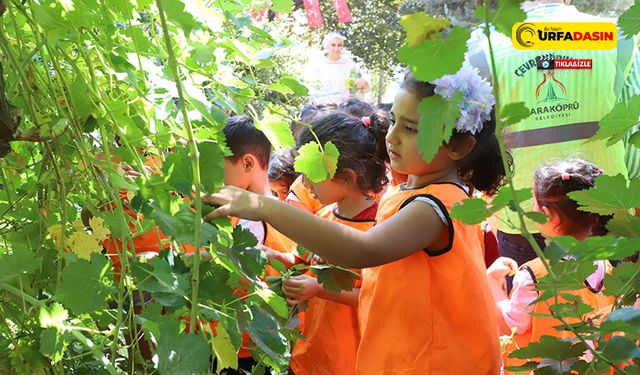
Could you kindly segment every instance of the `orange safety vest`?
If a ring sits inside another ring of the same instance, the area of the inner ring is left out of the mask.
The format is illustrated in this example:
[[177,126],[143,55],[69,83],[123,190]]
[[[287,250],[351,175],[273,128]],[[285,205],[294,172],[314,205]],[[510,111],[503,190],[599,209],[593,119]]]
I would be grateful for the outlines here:
[[396,214],[400,209],[419,196],[425,196],[437,203],[447,220],[449,246],[442,249],[424,249],[402,259],[376,267],[363,269],[363,284],[360,291],[359,312],[361,339],[357,354],[356,373],[364,375],[385,374],[499,374],[501,361],[494,302],[486,278],[482,247],[482,233],[479,225],[467,225],[447,215],[453,204],[469,197],[460,186],[448,182],[407,190],[403,184],[390,188],[380,203],[376,221],[380,223]]
[[292,202],[301,204],[310,212],[314,214],[318,211],[323,207],[322,203],[315,198],[313,196],[309,190],[304,185],[303,180],[303,176],[299,175],[290,187],[289,192],[285,200],[285,203],[292,204]]
[[[296,341],[291,356],[290,366],[293,372],[297,375],[315,374],[320,375],[344,375],[355,374],[355,366],[356,354],[359,341],[358,317],[356,308],[336,302],[315,297],[308,300],[308,308],[305,312],[305,318],[302,333],[305,338]],[[375,223],[375,218],[352,219],[340,216],[335,210],[336,204],[323,207],[316,215],[332,221],[364,231],[369,230]],[[359,288],[361,283],[359,279],[354,284],[354,288]]]
[[[541,301],[536,303],[532,314],[543,314],[549,317],[541,317],[541,315],[533,315],[530,329],[524,333],[514,335],[513,341],[506,346],[506,351],[504,355],[504,364],[505,368],[509,366],[519,366],[525,364],[527,360],[512,358],[508,358],[508,355],[519,348],[523,348],[527,346],[532,342],[537,342],[543,336],[552,336],[560,338],[570,338],[575,337],[571,331],[558,331],[553,327],[562,326],[562,322],[552,317],[550,307],[554,303],[554,299],[551,298],[545,301]],[[588,287],[579,290],[563,291],[561,292],[579,296],[583,303],[593,307],[593,311],[583,318],[595,317],[613,304],[614,300],[614,296],[606,296],[601,293],[602,285],[595,289]],[[524,270],[530,273],[535,284],[539,278],[546,276],[548,273],[541,259],[536,258],[520,266],[520,271]],[[610,274],[612,270],[611,264],[607,261],[603,260],[605,264],[605,273]],[[576,318],[566,318],[567,322],[571,324],[579,322],[582,319]],[[565,299],[558,297],[559,303],[567,303]],[[505,371],[505,375],[512,372]]]

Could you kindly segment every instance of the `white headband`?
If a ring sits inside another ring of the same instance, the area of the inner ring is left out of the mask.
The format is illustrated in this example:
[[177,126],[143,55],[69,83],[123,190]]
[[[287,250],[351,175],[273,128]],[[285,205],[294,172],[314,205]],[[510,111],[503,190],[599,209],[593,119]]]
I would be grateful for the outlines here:
[[344,36],[337,32],[329,32],[324,38],[322,44],[325,50],[328,49],[329,45],[332,40],[337,38],[344,42],[346,39]]

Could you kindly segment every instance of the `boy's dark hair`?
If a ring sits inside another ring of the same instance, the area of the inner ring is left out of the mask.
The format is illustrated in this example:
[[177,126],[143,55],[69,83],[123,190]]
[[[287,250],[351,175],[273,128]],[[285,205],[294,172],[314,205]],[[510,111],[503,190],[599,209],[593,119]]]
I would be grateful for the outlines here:
[[366,117],[367,116],[371,116],[377,112],[376,107],[371,104],[356,98],[350,98],[338,104],[338,111],[342,112],[348,115],[358,118]]
[[[380,192],[388,182],[385,161],[389,160],[386,149],[385,138],[389,124],[386,117],[375,114],[370,117],[370,126],[366,127],[362,119],[353,117],[341,112],[335,112],[318,119],[311,123],[314,132],[323,145],[330,141],[336,146],[340,153],[336,172],[336,176],[340,175],[341,171],[346,168],[354,170],[357,176],[357,183],[363,194]],[[305,128],[297,144],[298,148],[307,143],[316,140],[309,129]]]
[[559,214],[561,220],[559,233],[568,235],[582,231],[589,227],[592,235],[607,235],[606,223],[613,217],[609,215],[601,215],[579,210],[577,202],[567,196],[569,192],[588,189],[595,186],[595,179],[604,173],[600,168],[582,159],[573,158],[551,162],[543,165],[537,169],[534,175],[534,197],[537,201],[539,206],[545,206]]
[[295,171],[294,168],[295,148],[290,148],[274,155],[269,163],[268,173],[268,177],[271,182],[278,181],[278,180],[283,182],[289,187],[301,173]]
[[245,115],[229,117],[223,131],[227,145],[232,153],[231,160],[235,162],[243,155],[250,154],[256,157],[262,168],[267,169],[271,150],[271,144],[263,132],[255,128],[252,117]]
[[[460,177],[466,184],[475,189],[483,192],[489,195],[495,194],[505,181],[506,172],[503,165],[498,142],[495,134],[496,126],[495,115],[492,111],[490,120],[484,121],[482,130],[474,135],[467,132],[459,132],[454,129],[450,143],[467,136],[473,136],[477,141],[475,146],[471,152],[463,159],[458,162],[458,173]],[[435,85],[425,82],[417,80],[410,72],[406,72],[401,88],[421,98],[427,97],[435,95]],[[508,165],[512,164],[510,155],[508,154]]]

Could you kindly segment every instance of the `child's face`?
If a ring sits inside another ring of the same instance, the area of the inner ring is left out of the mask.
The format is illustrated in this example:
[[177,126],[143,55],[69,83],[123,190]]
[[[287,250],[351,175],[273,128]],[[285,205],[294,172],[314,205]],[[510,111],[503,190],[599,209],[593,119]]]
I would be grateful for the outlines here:
[[303,176],[303,183],[310,191],[313,196],[324,205],[335,203],[343,199],[346,193],[346,187],[344,182],[336,178],[315,183],[311,182],[306,176]]
[[391,113],[395,123],[390,129],[386,137],[386,144],[390,159],[391,168],[398,172],[410,175],[422,175],[435,172],[443,167],[450,162],[446,151],[442,146],[430,164],[425,162],[421,153],[418,148],[418,121],[420,116],[418,110],[421,98],[401,88],[396,95],[392,106]]
[[343,47],[343,43],[342,39],[338,38],[335,38],[329,42],[328,47],[328,54],[330,58],[336,60],[340,58],[342,53]]
[[276,194],[281,201],[285,200],[287,196],[289,191],[289,187],[286,182],[282,181],[284,180],[278,179],[280,180],[270,181],[270,187],[272,191]]

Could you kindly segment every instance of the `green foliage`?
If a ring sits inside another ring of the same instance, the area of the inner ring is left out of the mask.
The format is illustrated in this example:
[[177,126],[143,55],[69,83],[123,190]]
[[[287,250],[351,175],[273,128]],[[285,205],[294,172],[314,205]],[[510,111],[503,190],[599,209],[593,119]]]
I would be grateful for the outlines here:
[[600,125],[598,131],[592,140],[606,139],[609,146],[621,140],[627,133],[631,129],[638,124],[638,119],[640,116],[640,95],[634,95],[625,102],[621,102],[615,105],[610,112],[605,115],[600,121]]
[[[521,0],[499,0],[495,11],[488,9],[488,21],[493,25],[494,25],[497,31],[509,37],[511,37],[512,28],[515,23],[524,21],[526,18],[526,14],[521,8]],[[479,5],[476,9],[475,14],[478,19],[485,20],[485,13],[487,9],[484,5]]]
[[436,154],[443,143],[447,143],[450,139],[456,126],[456,121],[460,114],[460,108],[459,104],[463,102],[462,91],[456,91],[451,99],[448,100],[439,95],[424,98],[420,103],[418,110],[420,117],[418,125],[418,146],[425,161],[431,161]]
[[633,180],[629,182],[621,174],[614,176],[601,175],[596,178],[594,188],[586,190],[572,192],[567,195],[577,201],[581,206],[581,210],[605,215],[617,213],[638,207],[640,207],[640,180]]
[[636,0],[634,4],[621,15],[618,20],[618,25],[622,30],[626,37],[630,37],[640,32],[640,3]]
[[[418,80],[429,82],[446,74],[451,74],[456,72],[461,68],[467,48],[467,41],[470,36],[469,31],[461,27],[454,27],[445,37],[442,32],[436,33],[434,40],[426,40],[416,47],[402,46],[398,52],[398,59],[404,64],[408,65],[411,71]],[[425,59],[424,56],[429,56],[429,59]]]
[[502,107],[500,111],[500,117],[502,121],[503,126],[507,126],[515,124],[527,118],[531,115],[530,111],[523,102],[518,102],[516,103],[510,103]]
[[90,262],[83,259],[74,259],[74,256],[69,256],[70,263],[62,271],[62,281],[59,288],[56,293],[55,298],[64,305],[76,314],[87,313],[92,312],[103,306],[106,298],[109,294],[109,287],[103,279],[108,280],[111,269],[111,264],[107,259],[100,255],[96,254],[92,254]]
[[360,276],[359,274],[351,270],[333,265],[313,265],[308,267],[317,277],[318,282],[322,285],[325,290],[336,294],[342,291],[352,291],[354,281],[358,280]]
[[304,173],[305,177],[315,183],[325,180],[333,178],[337,168],[339,152],[335,145],[329,140],[322,149],[319,144],[315,142],[311,142],[304,145],[298,149],[298,154],[295,159],[294,166],[296,172]]

